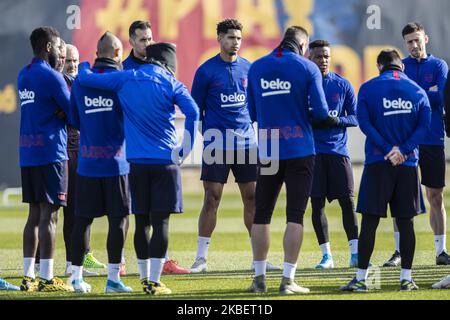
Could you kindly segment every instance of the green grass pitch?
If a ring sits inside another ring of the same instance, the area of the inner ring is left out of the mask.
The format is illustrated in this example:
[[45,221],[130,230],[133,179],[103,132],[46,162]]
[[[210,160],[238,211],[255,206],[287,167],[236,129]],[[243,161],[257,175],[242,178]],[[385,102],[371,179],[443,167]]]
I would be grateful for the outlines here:
[[[349,251],[342,225],[339,207],[335,202],[327,207],[332,250],[336,268],[331,270],[319,271],[312,268],[319,262],[321,255],[311,223],[311,212],[309,208],[305,217],[305,236],[298,262],[297,279],[299,283],[311,289],[311,294],[304,296],[296,296],[282,297],[277,294],[281,272],[268,273],[269,294],[256,296],[245,291],[252,281],[252,273],[249,269],[252,261],[250,241],[243,223],[241,199],[238,193],[226,189],[219,212],[218,224],[209,249],[208,264],[210,270],[207,274],[166,276],[161,280],[173,290],[173,295],[159,298],[146,296],[141,291],[137,274],[136,258],[133,247],[134,222],[131,218],[130,233],[126,243],[126,253],[128,274],[123,281],[136,291],[130,295],[104,295],[104,290],[106,270],[101,271],[101,277],[85,278],[93,286],[93,293],[86,295],[66,294],[14,293],[0,292],[0,300],[9,299],[33,300],[48,299],[74,300],[79,299],[192,299],[196,300],[209,299],[232,299],[241,300],[256,299],[261,300],[272,299],[321,299],[352,300],[359,299],[378,300],[409,299],[430,300],[434,299],[445,300],[450,299],[450,290],[430,290],[431,285],[450,273],[450,267],[436,267],[435,261],[434,241],[427,214],[416,219],[417,248],[414,264],[413,276],[421,289],[417,292],[407,293],[399,293],[399,269],[381,269],[381,289],[367,294],[342,294],[336,289],[349,281],[356,271],[348,268]],[[16,285],[20,283],[22,272],[22,233],[27,213],[27,206],[18,205],[9,207],[0,207],[0,275]],[[185,214],[171,217],[169,249],[170,256],[184,266],[189,268],[195,258],[197,242],[197,220],[203,197],[201,192],[184,194]],[[271,228],[271,246],[268,260],[279,265],[283,263],[282,240],[285,223],[285,196],[281,194]],[[375,251],[371,262],[376,266],[380,265],[393,253],[392,219],[386,219],[381,223],[378,231]],[[107,226],[105,218],[95,220],[92,230],[91,245],[95,254],[101,261],[106,262],[106,238]],[[65,261],[65,253],[62,235],[62,213],[58,229],[57,250],[55,261],[55,272],[58,276],[64,273]],[[449,207],[450,195],[446,194],[446,207]]]

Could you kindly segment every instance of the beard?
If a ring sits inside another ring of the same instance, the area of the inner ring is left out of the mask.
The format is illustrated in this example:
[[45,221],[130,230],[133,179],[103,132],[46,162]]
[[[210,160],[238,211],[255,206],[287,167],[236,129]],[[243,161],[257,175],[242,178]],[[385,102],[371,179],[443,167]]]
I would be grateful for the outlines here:
[[61,67],[59,62],[60,60],[58,55],[54,52],[50,52],[48,56],[49,64],[53,69],[59,69]]

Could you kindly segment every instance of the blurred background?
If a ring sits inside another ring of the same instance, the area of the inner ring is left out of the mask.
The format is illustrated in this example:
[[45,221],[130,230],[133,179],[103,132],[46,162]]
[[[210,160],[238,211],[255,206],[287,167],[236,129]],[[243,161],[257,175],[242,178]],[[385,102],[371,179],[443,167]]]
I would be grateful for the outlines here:
[[[126,49],[126,57],[129,53],[128,32],[129,25],[135,20],[150,20],[153,26],[153,34],[156,41],[176,43],[178,47],[179,79],[190,88],[196,68],[208,58],[218,53],[218,45],[216,39],[216,23],[225,18],[238,18],[244,25],[244,40],[240,55],[252,61],[268,53],[277,45],[286,27],[292,25],[301,25],[310,31],[312,40],[325,39],[332,43],[333,70],[350,80],[357,91],[363,82],[377,75],[375,63],[376,57],[382,48],[395,47],[405,55],[406,51],[401,34],[402,27],[410,21],[418,21],[424,25],[430,38],[428,51],[450,62],[450,18],[450,1],[442,0],[289,0],[88,0],[1,0],[0,8],[0,191],[7,188],[20,187],[20,172],[18,162],[18,143],[20,116],[16,87],[16,78],[20,69],[31,61],[32,53],[28,38],[32,30],[38,26],[49,25],[56,27],[65,41],[79,47],[82,61],[94,61],[97,41],[105,31],[111,31],[121,38]],[[349,129],[349,145],[353,162],[360,165],[364,159],[364,138],[358,129]],[[201,162],[201,140],[199,140],[193,155],[186,163],[186,168],[196,168]],[[199,172],[189,170],[185,176],[198,182]],[[184,121],[181,117],[177,124],[181,129]]]

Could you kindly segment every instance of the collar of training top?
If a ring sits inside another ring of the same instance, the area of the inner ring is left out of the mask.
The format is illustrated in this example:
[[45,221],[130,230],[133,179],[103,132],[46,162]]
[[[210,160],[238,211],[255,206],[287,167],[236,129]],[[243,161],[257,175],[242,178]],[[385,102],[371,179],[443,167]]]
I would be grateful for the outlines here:
[[121,65],[119,64],[114,60],[109,58],[97,58],[96,60],[93,68],[104,69],[114,69],[120,71],[123,69]]
[[138,64],[142,65],[147,64],[149,63],[136,57],[134,53],[134,51],[132,48],[130,55],[131,59]]
[[384,67],[383,68],[380,73],[381,74],[388,71],[398,71],[403,73],[403,71],[401,67],[397,65],[388,65]]

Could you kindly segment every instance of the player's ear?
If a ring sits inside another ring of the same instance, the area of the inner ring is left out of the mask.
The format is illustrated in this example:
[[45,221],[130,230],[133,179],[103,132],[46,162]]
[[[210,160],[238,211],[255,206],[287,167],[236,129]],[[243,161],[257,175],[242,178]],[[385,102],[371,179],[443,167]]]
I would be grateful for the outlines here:
[[381,72],[383,68],[383,66],[377,63],[376,65],[378,70],[380,71],[378,72]]
[[405,69],[405,65],[402,63],[401,67],[402,71],[403,73]]
[[50,53],[48,52],[50,52],[53,45],[52,42],[48,41],[50,42],[47,42],[46,47],[46,52]]
[[425,40],[425,44],[428,44],[429,42],[429,36],[427,35],[426,34],[424,38]]

